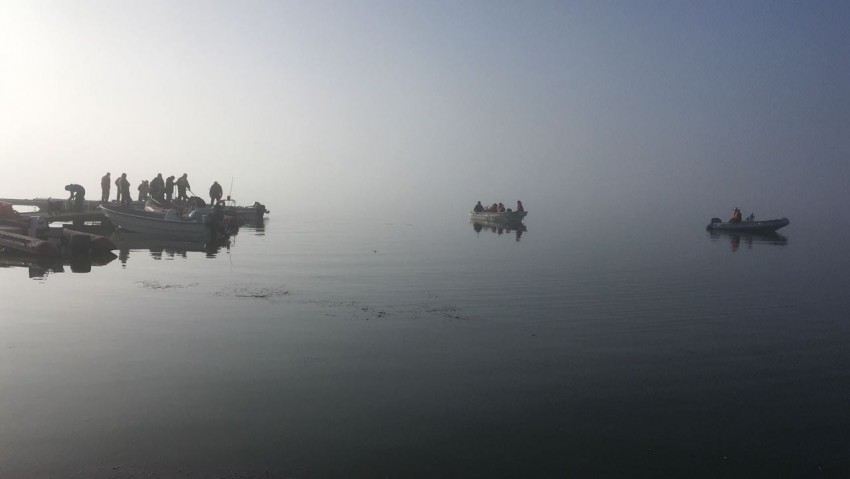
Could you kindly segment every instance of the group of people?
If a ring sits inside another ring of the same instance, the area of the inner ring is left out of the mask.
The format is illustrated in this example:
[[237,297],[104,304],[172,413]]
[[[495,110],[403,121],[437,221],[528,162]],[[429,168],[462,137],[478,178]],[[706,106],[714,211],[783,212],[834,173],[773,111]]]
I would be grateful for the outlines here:
[[[149,198],[162,202],[163,201],[170,202],[174,199],[181,201],[189,201],[188,193],[192,193],[187,173],[177,178],[173,175],[164,179],[162,173],[158,173],[156,177],[150,180],[143,180],[137,187],[138,194],[137,199],[143,201]],[[132,200],[130,189],[130,183],[125,172],[113,182],[117,189],[116,200],[121,206],[128,206]],[[101,179],[101,186],[102,192],[101,203],[109,203],[111,185],[112,187],[111,173],[107,172]],[[223,193],[221,185],[216,180],[209,189],[210,203],[214,205],[221,200]],[[175,187],[177,194],[175,198]]]
[[[503,203],[494,203],[487,207],[483,206],[479,200],[475,206],[474,205],[473,211],[477,213],[488,212],[507,212],[512,210],[505,207]],[[524,211],[524,208],[522,202],[518,200],[515,211],[520,212]]]

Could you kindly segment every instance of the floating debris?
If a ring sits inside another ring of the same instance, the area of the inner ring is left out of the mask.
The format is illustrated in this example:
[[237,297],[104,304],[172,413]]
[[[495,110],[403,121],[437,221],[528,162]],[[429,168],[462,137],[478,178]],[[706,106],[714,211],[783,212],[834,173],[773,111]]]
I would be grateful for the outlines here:
[[141,286],[148,289],[158,290],[163,289],[176,289],[194,287],[200,283],[187,283],[183,284],[177,283],[161,283],[158,281],[140,281]]
[[270,299],[275,297],[286,296],[291,293],[282,286],[272,288],[247,285],[245,286],[229,287],[221,290],[214,294],[217,296],[231,296],[239,298],[264,299]]
[[[424,317],[439,317],[451,320],[469,320],[473,318],[462,314],[459,308],[452,306],[444,305],[422,304],[403,306],[395,306],[391,305],[381,306],[366,305],[356,301],[310,300],[306,303],[314,304],[343,311],[354,319],[368,320],[382,318],[392,315],[396,315],[401,317],[418,319]],[[328,313],[327,315],[333,317],[339,316],[339,314]]]

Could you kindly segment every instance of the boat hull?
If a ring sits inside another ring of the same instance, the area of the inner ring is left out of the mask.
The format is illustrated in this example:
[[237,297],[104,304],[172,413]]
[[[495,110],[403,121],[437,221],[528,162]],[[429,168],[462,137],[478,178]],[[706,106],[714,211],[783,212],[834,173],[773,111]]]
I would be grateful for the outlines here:
[[746,232],[751,233],[767,233],[774,232],[787,225],[791,222],[786,218],[761,221],[745,221],[733,223],[713,221],[705,228],[709,231]]
[[[263,204],[256,203],[252,207],[229,205],[224,207],[225,222],[234,227],[241,226],[245,224],[253,224],[262,223],[263,217],[268,211]],[[191,208],[187,205],[183,204],[175,204],[169,205],[158,202],[152,199],[148,199],[145,203],[144,207],[145,211],[152,212],[163,213],[169,208],[174,207],[178,211],[185,214],[188,209],[199,211],[203,214],[207,214],[212,211],[212,207],[206,206],[195,208]]]
[[483,223],[514,223],[521,222],[528,212],[524,211],[494,212],[475,212],[473,211],[469,213],[470,220]]
[[131,232],[141,233],[149,235],[175,239],[198,240],[205,240],[211,237],[211,231],[207,223],[179,220],[165,220],[160,213],[148,212],[140,210],[117,210],[101,206],[100,207],[106,217],[118,228]]

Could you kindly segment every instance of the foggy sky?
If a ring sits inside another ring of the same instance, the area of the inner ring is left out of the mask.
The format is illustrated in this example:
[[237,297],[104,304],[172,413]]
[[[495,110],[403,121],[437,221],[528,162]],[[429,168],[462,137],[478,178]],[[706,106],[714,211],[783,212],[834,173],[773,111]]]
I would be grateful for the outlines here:
[[478,200],[512,203],[521,198],[530,211],[555,211],[566,217],[670,215],[675,218],[725,216],[736,204],[765,216],[804,216],[810,208],[847,219],[850,166],[850,2],[732,1],[728,2],[602,1],[555,2],[353,1],[320,2],[102,1],[58,2],[2,0],[0,12],[0,197],[63,197],[67,182],[83,183],[92,199],[99,197],[99,177],[126,172],[134,188],[141,179],[188,173],[193,191],[203,196],[214,179],[242,203],[265,202],[272,210],[353,208],[394,212],[422,209],[461,215]]

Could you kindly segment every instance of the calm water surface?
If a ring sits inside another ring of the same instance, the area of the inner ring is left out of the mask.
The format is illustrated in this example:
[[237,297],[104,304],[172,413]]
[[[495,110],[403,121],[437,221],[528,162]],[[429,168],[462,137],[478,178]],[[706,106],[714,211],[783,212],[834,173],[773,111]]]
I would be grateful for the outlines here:
[[215,248],[130,241],[114,260],[85,272],[40,270],[38,266],[0,267],[0,477],[846,477],[850,472],[850,356],[847,231],[822,231],[794,222],[778,237],[709,236],[700,223],[669,224],[662,230],[640,224],[552,221],[530,214],[525,232],[475,228],[462,214],[443,218],[332,220],[272,217],[262,229],[243,228],[228,247]]

